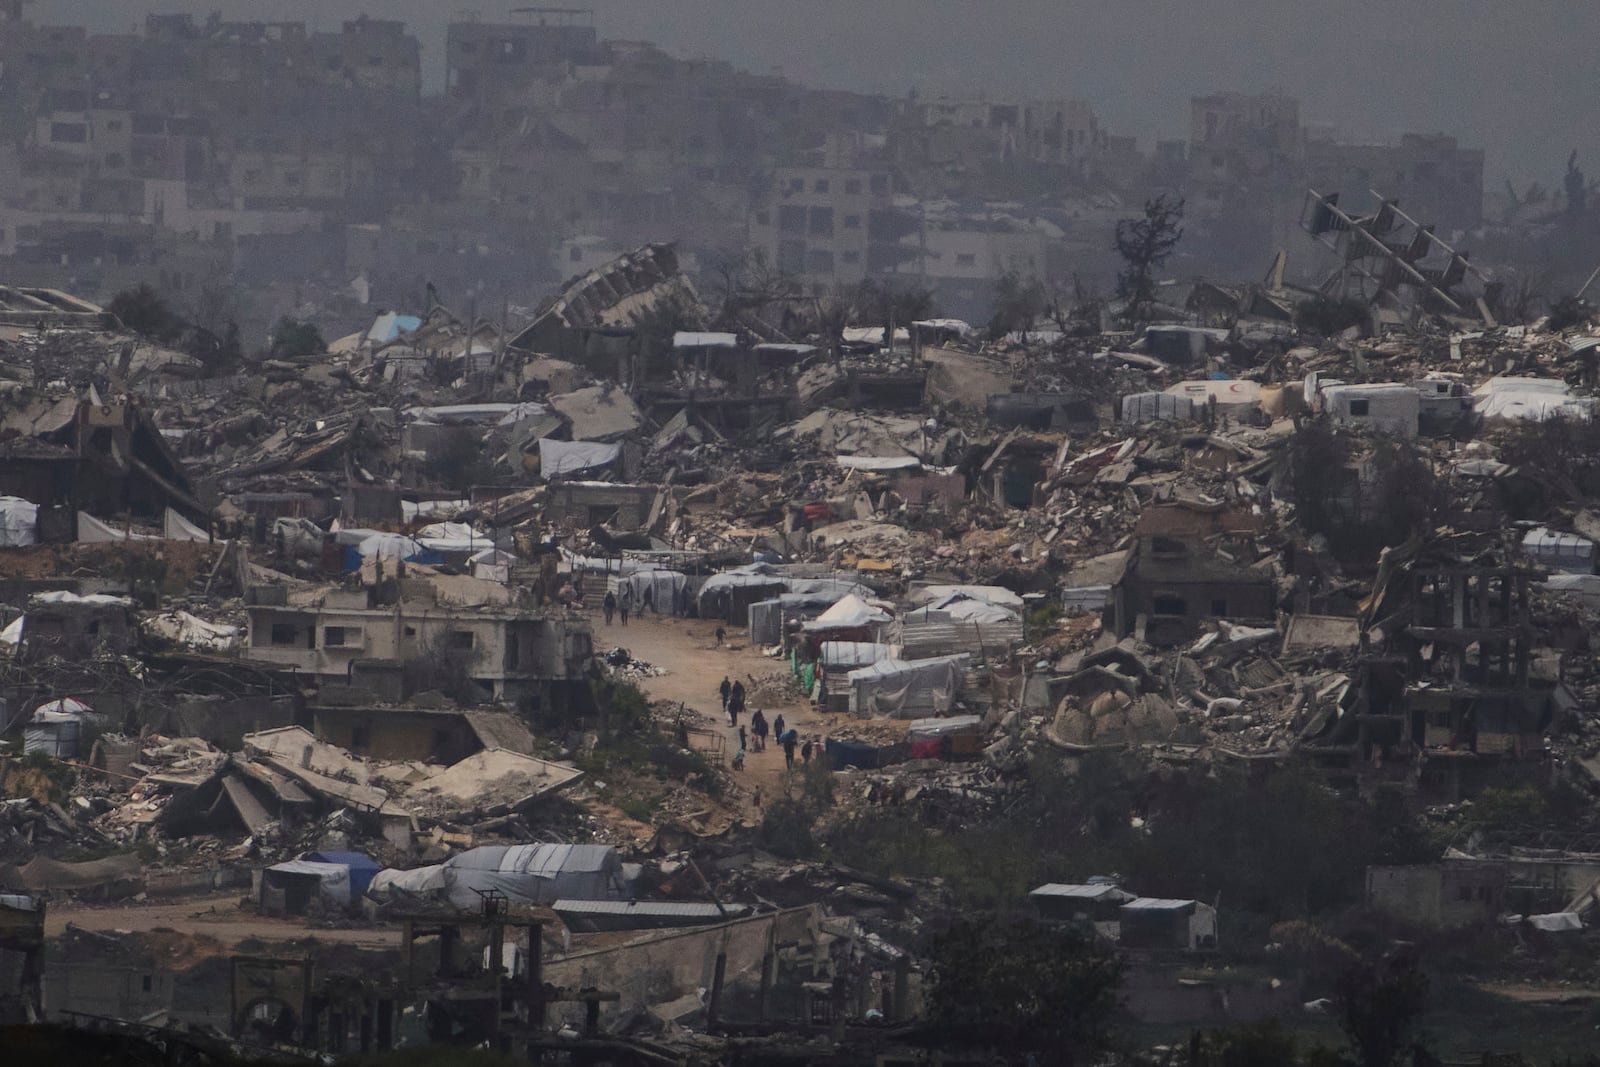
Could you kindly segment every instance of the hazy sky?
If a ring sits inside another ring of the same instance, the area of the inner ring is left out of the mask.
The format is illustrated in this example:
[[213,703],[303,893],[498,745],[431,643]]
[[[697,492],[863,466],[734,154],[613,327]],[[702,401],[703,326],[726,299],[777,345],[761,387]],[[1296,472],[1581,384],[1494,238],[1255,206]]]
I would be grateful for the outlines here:
[[[1600,34],[1600,5],[1582,0],[1322,0],[918,0],[595,0],[591,5],[601,37],[652,40],[676,54],[722,57],[757,72],[780,72],[810,84],[899,94],[914,86],[924,93],[1087,98],[1113,131],[1135,134],[1146,149],[1156,138],[1186,135],[1188,97],[1212,91],[1281,89],[1301,98],[1303,121],[1335,125],[1351,137],[1383,141],[1408,131],[1448,133],[1487,150],[1486,185],[1497,188],[1504,178],[1557,182],[1572,147],[1590,176],[1600,177],[1600,68],[1587,53]],[[419,0],[168,0],[153,10],[221,11],[226,17],[303,20],[328,29],[357,14],[406,19],[423,42],[425,67],[435,85],[441,80],[444,25],[471,13],[486,21],[503,20],[514,5],[475,0],[458,6]],[[35,0],[32,18],[126,30],[143,17],[138,0]]]

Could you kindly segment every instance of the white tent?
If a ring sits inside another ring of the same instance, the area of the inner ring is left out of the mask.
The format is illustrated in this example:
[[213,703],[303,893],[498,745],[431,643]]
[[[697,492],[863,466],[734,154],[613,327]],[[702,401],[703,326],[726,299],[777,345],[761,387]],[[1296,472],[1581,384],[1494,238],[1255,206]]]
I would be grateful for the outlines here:
[[294,860],[270,866],[263,873],[261,884],[263,904],[274,891],[285,894],[285,910],[297,913],[303,912],[305,899],[313,891],[296,885],[297,881],[302,887],[308,882],[315,886],[314,892],[327,903],[341,909],[349,907],[351,900],[350,868],[344,864]]
[[970,655],[964,654],[909,661],[890,659],[850,672],[847,677],[850,710],[858,715],[870,717],[917,718],[948,713],[970,661]]
[[209,532],[190,521],[181,514],[169,506],[164,512],[163,531],[165,539],[172,540],[206,543],[212,541]]
[[0,547],[19,547],[37,544],[36,530],[38,506],[22,498],[0,495]]
[[871,605],[854,593],[845,596],[815,619],[802,625],[805,631],[812,632],[840,629],[855,629],[891,621],[889,614]]
[[384,870],[375,875],[368,892],[378,899],[401,899],[448,904],[462,911],[480,911],[483,893],[493,890],[504,894],[513,905],[549,904],[557,899],[624,899],[627,889],[620,859],[614,847],[598,845],[527,844],[511,846],[485,846],[468,850],[438,865],[408,870]]

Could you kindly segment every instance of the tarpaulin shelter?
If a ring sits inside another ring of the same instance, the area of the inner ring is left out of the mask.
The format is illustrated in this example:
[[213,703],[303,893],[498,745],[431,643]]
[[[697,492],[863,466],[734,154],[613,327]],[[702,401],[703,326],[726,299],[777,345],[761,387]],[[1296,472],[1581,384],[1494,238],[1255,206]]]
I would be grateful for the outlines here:
[[29,753],[42,753],[58,759],[75,759],[78,754],[84,724],[98,720],[89,706],[73,698],[63,698],[40,705],[33,713],[24,729],[24,752]]
[[304,914],[313,899],[321,899],[325,904],[342,909],[348,908],[352,900],[352,871],[348,865],[341,863],[294,860],[274,865],[263,870],[260,888],[260,903],[263,911],[270,913]]
[[850,672],[847,676],[849,695],[849,710],[863,717],[916,718],[946,713],[952,705],[971,658],[966,653],[929,659],[905,661],[892,659]]
[[871,642],[827,641],[820,645],[819,660],[827,671],[848,671],[868,666],[893,658],[893,647],[887,644]]
[[37,505],[24,499],[11,496],[0,496],[0,547],[21,547],[37,544]]
[[303,858],[307,861],[324,864],[342,865],[349,870],[350,896],[353,900],[364,894],[378,871],[382,869],[380,864],[365,854],[353,851],[329,850],[309,853]]
[[614,847],[597,845],[528,844],[511,846],[485,846],[462,852],[441,864],[409,870],[383,870],[373,877],[369,892],[381,900],[404,900],[448,905],[462,911],[477,911],[481,906],[482,894],[493,890],[505,895],[513,905],[549,904],[558,899],[624,899],[628,893],[620,859]]
[[589,441],[561,441],[543,437],[539,442],[540,462],[540,474],[547,480],[554,477],[588,472],[609,466],[621,457],[622,445],[615,443],[604,443]]
[[690,579],[682,573],[668,568],[638,567],[613,578],[611,583],[614,591],[620,596],[624,588],[632,591],[634,610],[641,610],[646,601],[645,594],[649,592],[651,604],[658,613],[670,613],[672,606],[688,585]]

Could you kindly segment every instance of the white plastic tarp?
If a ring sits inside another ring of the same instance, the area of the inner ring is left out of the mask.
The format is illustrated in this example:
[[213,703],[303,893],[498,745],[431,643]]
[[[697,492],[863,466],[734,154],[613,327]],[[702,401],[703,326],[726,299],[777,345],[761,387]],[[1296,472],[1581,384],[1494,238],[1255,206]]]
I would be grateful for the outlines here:
[[853,629],[890,622],[891,618],[889,614],[867,603],[858,596],[851,594],[842,598],[816,619],[804,624],[804,631],[815,632],[836,629]]
[[374,532],[359,541],[356,548],[363,559],[406,560],[414,558],[424,553],[424,546],[411,538],[399,534],[384,532]]
[[21,547],[37,544],[37,505],[24,499],[10,496],[0,496],[0,547]]
[[167,507],[164,513],[163,522],[163,531],[165,539],[170,540],[209,543],[211,539],[209,532],[195,524],[171,507]]
[[1545,932],[1581,932],[1584,928],[1580,917],[1577,913],[1569,912],[1559,912],[1540,915],[1531,915],[1527,916],[1527,922],[1536,929]]
[[419,898],[450,905],[462,911],[481,911],[482,893],[494,890],[504,894],[513,905],[547,905],[557,899],[621,899],[627,892],[620,859],[614,847],[598,845],[530,844],[509,846],[484,846],[463,852],[438,865],[407,871],[379,871],[368,890],[375,898]]
[[0,645],[15,646],[20,644],[23,636],[25,616],[20,616],[0,630]]
[[105,594],[93,594],[81,595],[66,591],[50,591],[33,595],[30,599],[30,603],[45,604],[92,604],[106,606],[116,606],[133,607],[132,598]]
[[683,573],[667,569],[638,568],[616,578],[616,591],[620,594],[623,588],[632,590],[634,607],[642,608],[645,603],[645,593],[649,592],[653,609],[658,612],[670,612],[675,599],[688,584],[688,578]]
[[146,618],[140,626],[148,635],[187,647],[219,652],[231,651],[239,647],[242,635],[241,627],[209,622],[184,611],[178,610]]
[[416,532],[417,539],[436,539],[454,541],[470,541],[476,539],[487,543],[491,540],[483,535],[477,534],[471,524],[458,522],[436,522],[424,526]]
[[541,461],[540,474],[546,478],[588,471],[603,467],[615,461],[621,453],[621,445],[584,441],[571,442],[542,438],[539,443]]
[[1592,413],[1593,401],[1575,396],[1567,383],[1557,380],[1499,376],[1483,382],[1473,392],[1475,412],[1484,418],[1502,418],[1541,421],[1554,417],[1587,418]]
[[930,585],[915,591],[911,596],[912,602],[937,607],[961,597],[997,605],[1020,609],[1024,602],[1021,596],[1005,587],[990,585]]
[[295,860],[277,864],[267,868],[263,878],[264,888],[292,877],[312,877],[318,879],[318,892],[323,900],[340,908],[347,908],[351,901],[350,869],[347,865],[301,860]]
[[820,646],[820,659],[827,671],[853,670],[869,666],[892,658],[893,648],[888,643],[829,641]]
[[980,715],[964,715],[939,718],[927,718],[914,720],[909,724],[908,735],[913,740],[928,740],[944,736],[977,731],[982,720]]
[[81,543],[101,543],[127,541],[161,540],[161,538],[139,533],[133,533],[125,529],[118,529],[80,510],[77,514],[77,540]]
[[910,718],[945,714],[952,704],[970,660],[967,654],[908,661],[891,659],[850,672],[847,676],[850,693],[850,709],[858,715],[873,717]]

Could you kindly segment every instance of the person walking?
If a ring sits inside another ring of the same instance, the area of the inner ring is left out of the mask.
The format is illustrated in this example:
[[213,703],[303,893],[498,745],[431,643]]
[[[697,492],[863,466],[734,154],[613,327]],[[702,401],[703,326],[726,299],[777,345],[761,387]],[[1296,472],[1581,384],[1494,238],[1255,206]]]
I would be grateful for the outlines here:
[[781,712],[776,715],[773,725],[774,736],[781,738],[786,729],[785,720]]
[[764,751],[766,738],[768,730],[768,724],[763,713],[758,708],[752,716],[751,729],[755,739],[754,751]]
[[725,676],[721,683],[719,690],[721,700],[722,710],[726,714],[728,710],[731,691],[731,682],[729,677]]
[[609,626],[613,621],[613,617],[617,609],[617,599],[614,593],[608,590],[603,600],[603,612],[605,624]]
[[802,745],[801,752],[802,762],[808,765],[812,758],[814,746],[812,740],[808,740]]
[[798,735],[795,730],[791,729],[778,736],[785,754],[786,764],[787,769],[793,769],[798,741]]
[[730,725],[737,727],[739,714],[745,710],[746,703],[745,692],[741,683],[734,682],[730,692],[728,709],[730,718]]
[[620,624],[625,627],[628,623],[629,614],[633,604],[633,594],[630,586],[625,586],[619,602]]
[[739,749],[742,753],[747,747],[747,734],[746,727],[742,726],[738,727]]

